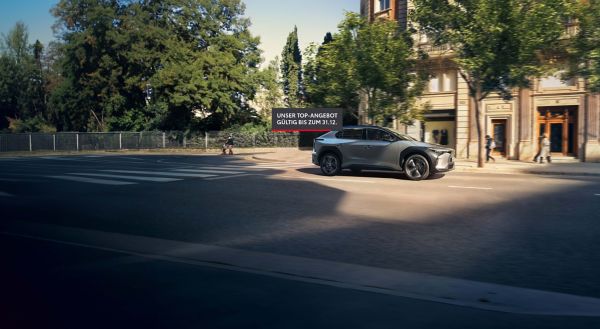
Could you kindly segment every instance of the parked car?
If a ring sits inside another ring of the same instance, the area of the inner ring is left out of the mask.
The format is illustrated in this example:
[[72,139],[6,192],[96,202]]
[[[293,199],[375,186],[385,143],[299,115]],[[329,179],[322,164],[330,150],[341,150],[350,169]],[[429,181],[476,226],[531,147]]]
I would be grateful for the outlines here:
[[426,143],[418,141],[413,138],[383,127],[373,126],[347,126],[342,130],[329,132],[315,139],[312,154],[312,162],[320,167],[323,174],[330,176],[337,175],[344,169],[349,169],[356,173],[366,169],[377,170],[387,170],[402,171],[410,180],[422,180],[427,178],[432,174],[450,171],[454,169],[454,150],[440,145]]

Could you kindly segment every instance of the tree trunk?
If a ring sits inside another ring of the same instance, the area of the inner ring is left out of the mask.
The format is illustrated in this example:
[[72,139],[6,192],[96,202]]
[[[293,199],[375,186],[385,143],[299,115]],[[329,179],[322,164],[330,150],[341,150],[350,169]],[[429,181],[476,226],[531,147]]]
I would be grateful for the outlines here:
[[477,162],[479,169],[484,167],[486,152],[484,143],[485,137],[485,132],[483,128],[484,124],[484,116],[482,112],[482,96],[481,87],[477,85],[477,90],[474,97],[473,102],[475,109],[475,115],[477,131],[478,141],[477,148],[478,152],[477,157]]

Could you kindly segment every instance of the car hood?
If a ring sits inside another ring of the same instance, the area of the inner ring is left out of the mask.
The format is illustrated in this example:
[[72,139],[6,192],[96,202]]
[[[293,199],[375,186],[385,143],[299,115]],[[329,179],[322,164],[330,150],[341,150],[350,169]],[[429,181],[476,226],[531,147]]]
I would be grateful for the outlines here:
[[424,147],[437,147],[444,148],[444,147],[440,145],[423,142],[417,141],[410,141],[413,146]]

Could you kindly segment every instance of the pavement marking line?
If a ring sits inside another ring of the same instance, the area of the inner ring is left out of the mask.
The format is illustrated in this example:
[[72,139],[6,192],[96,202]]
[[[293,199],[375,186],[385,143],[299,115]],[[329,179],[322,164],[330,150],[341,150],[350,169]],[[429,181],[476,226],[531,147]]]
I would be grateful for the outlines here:
[[480,187],[475,187],[459,186],[447,186],[450,188],[468,189],[487,190],[491,190],[494,188]]
[[332,178],[312,177],[303,177],[284,175],[275,175],[272,177],[279,178],[288,178],[295,179],[316,180],[321,180],[339,182],[347,182],[362,183],[366,183],[373,184],[377,182],[372,181],[359,180],[351,179],[342,179]]
[[231,169],[236,170],[243,170],[248,171],[246,170],[255,171],[263,171],[264,169],[254,167],[246,166],[227,166],[223,165],[225,166],[204,166],[200,167],[203,169],[212,170],[224,170],[222,169],[229,170]]
[[131,180],[145,181],[158,182],[166,182],[181,181],[182,179],[173,178],[159,177],[136,176],[118,175],[106,174],[84,173],[67,173],[70,175],[87,176],[100,177],[111,178],[115,178]]
[[118,156],[117,159],[135,160],[136,161],[144,161],[144,159],[137,158],[133,157],[126,157]]
[[600,194],[595,194],[595,196],[600,196]]
[[136,184],[138,183],[112,180],[97,179],[91,178],[72,176],[59,175],[55,176],[47,176],[45,177],[73,181],[80,182],[97,184],[108,185],[129,185]]
[[44,156],[42,157],[38,157],[38,159],[51,160],[69,161],[78,161],[75,159],[67,158],[67,157],[49,156]]
[[15,195],[2,191],[0,191],[0,197],[12,197]]
[[162,261],[251,273],[284,279],[421,300],[486,310],[519,314],[565,316],[579,316],[600,317],[600,298],[582,296],[445,277],[324,260],[258,252],[193,243],[160,239],[147,237],[49,225],[20,222],[2,222],[0,226],[0,234],[85,248],[107,251]]
[[148,171],[121,170],[100,170],[106,172],[110,172],[130,174],[151,175],[163,176],[180,177],[185,177],[204,178],[215,177],[215,175],[203,174],[180,173],[170,172]]
[[180,172],[200,173],[217,174],[243,174],[244,172],[237,171],[217,170],[194,169],[176,169],[173,171]]
[[242,177],[249,176],[256,176],[257,174],[248,173],[246,174],[242,174],[226,176],[215,177],[213,178],[207,178],[204,180],[222,180],[226,179]]

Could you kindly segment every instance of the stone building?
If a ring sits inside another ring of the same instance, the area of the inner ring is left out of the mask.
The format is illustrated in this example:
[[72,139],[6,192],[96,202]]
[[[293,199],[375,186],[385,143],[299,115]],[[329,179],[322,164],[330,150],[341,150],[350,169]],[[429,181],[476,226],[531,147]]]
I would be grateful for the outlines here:
[[[514,90],[512,101],[505,101],[491,94],[483,102],[483,113],[485,117],[484,132],[494,137],[497,146],[496,153],[508,159],[531,160],[537,152],[540,135],[544,133],[551,139],[551,151],[554,158],[573,158],[581,161],[600,162],[600,95],[588,93],[585,89],[583,79],[573,79],[569,81],[562,81],[557,74],[532,81],[530,89]],[[477,158],[477,134],[474,110],[469,100],[468,91],[465,81],[461,78],[451,60],[452,52],[444,46],[432,46],[424,35],[415,35],[415,45],[426,51],[430,58],[424,65],[428,65],[433,75],[420,102],[430,102],[432,110],[426,114],[424,120],[412,126],[403,126],[395,123],[394,127],[423,141],[445,144],[456,149],[458,158]],[[397,20],[401,26],[406,27],[412,4],[410,0],[361,0],[361,14],[371,20],[382,18]],[[574,26],[566,26],[568,32],[573,33]]]

